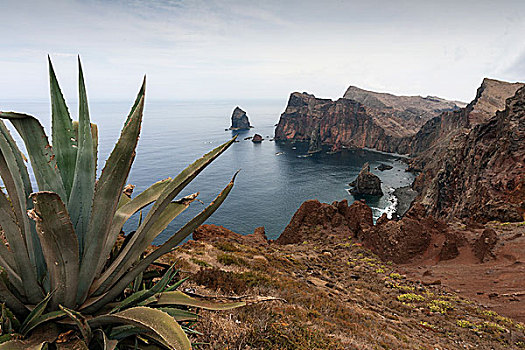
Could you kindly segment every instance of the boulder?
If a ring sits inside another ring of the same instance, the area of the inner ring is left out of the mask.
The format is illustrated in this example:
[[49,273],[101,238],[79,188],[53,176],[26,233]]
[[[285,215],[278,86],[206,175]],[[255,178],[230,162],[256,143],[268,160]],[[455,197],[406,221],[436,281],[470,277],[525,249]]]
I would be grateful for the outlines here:
[[353,182],[354,186],[351,190],[351,194],[366,195],[375,195],[379,196],[383,195],[381,187],[381,181],[378,176],[371,173],[369,164],[367,161],[364,165],[355,181]]
[[393,169],[393,166],[388,165],[386,164],[380,163],[380,165],[376,168],[380,171],[383,171]]
[[252,139],[251,139],[253,143],[261,143],[263,141],[263,137],[261,135],[257,134],[255,134]]
[[493,249],[494,249],[498,241],[498,237],[496,233],[493,229],[485,229],[480,236],[476,240],[473,245],[474,254],[479,260],[482,263],[494,257]]
[[246,112],[237,106],[234,110],[232,114],[231,121],[231,125],[230,130],[247,130],[251,128],[253,126],[251,126],[247,115]]
[[372,229],[366,232],[362,238],[364,245],[370,249],[383,259],[392,261],[396,263],[406,263],[410,261],[414,258],[423,254],[429,247],[433,236],[440,235],[444,235],[451,238],[442,254],[444,258],[449,259],[455,255],[455,251],[452,240],[452,236],[449,234],[447,226],[442,222],[425,215],[425,209],[419,204],[415,204],[401,220],[389,220],[385,217],[381,218]]

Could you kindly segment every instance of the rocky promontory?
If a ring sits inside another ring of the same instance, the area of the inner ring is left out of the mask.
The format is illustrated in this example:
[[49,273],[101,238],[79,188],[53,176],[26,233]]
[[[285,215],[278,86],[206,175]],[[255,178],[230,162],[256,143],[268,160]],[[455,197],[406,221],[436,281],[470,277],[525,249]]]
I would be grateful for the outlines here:
[[246,112],[239,107],[237,106],[232,113],[230,130],[248,130],[253,127],[251,126],[247,115]]
[[370,166],[368,162],[363,165],[363,166],[360,172],[357,177],[350,185],[354,187],[350,190],[352,194],[361,195],[370,195],[379,196],[383,195],[381,187],[381,182],[380,178],[376,175],[370,172]]
[[390,152],[407,153],[408,137],[414,135],[425,122],[445,111],[460,109],[457,103],[436,98],[413,96],[396,96],[388,94],[379,94],[352,87],[347,90],[345,97],[335,101],[318,98],[311,94],[294,92],[290,96],[287,107],[281,116],[275,131],[275,139],[279,141],[300,141],[311,142],[313,137],[317,138],[321,144],[331,146],[333,151],[343,148],[373,148],[378,150]]

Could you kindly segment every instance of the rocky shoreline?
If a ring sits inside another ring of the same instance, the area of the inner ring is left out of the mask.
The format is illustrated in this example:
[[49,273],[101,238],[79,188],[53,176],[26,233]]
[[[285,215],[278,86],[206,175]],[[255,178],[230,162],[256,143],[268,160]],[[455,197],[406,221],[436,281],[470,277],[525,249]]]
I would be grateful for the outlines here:
[[411,186],[404,186],[395,189],[393,193],[397,200],[395,212],[396,216],[400,217],[404,216],[411,206],[413,202],[417,196],[417,192],[412,189]]

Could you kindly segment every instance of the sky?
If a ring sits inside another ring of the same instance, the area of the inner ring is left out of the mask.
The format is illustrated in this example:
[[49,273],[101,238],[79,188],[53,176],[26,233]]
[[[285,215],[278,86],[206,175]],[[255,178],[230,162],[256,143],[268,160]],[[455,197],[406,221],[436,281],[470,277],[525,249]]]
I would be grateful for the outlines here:
[[67,97],[74,100],[77,93],[77,55],[81,55],[89,97],[93,99],[133,99],[145,73],[148,80],[148,98],[153,99],[190,100],[287,98],[292,91],[306,91],[320,97],[337,99],[350,84],[367,89],[405,95],[431,95],[470,102],[484,77],[513,81],[525,81],[525,1],[462,0],[312,1],[265,0],[261,1],[141,0],[51,0],[0,0],[2,27],[0,34],[0,99],[48,99],[47,54],[51,57],[60,82]]

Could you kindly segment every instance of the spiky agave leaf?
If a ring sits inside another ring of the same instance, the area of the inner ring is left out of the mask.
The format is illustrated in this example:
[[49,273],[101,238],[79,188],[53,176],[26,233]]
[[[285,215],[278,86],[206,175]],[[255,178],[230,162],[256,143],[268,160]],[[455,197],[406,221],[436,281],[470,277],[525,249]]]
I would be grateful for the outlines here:
[[79,243],[80,254],[82,254],[84,246],[84,238],[86,234],[92,207],[96,173],[96,150],[94,146],[85,86],[82,68],[79,58],[78,64],[79,74],[79,110],[78,137],[75,168],[73,173],[72,186],[68,204],[68,209]]
[[191,344],[185,333],[177,322],[169,315],[161,310],[145,307],[135,307],[113,314],[98,316],[88,321],[91,327],[94,328],[105,325],[118,323],[132,325],[147,330],[160,338],[169,348],[179,350],[191,350]]
[[200,213],[186,224],[164,243],[158,248],[142,259],[116,282],[109,290],[100,296],[92,298],[84,303],[81,307],[86,313],[93,313],[118,296],[126,287],[130,283],[151,264],[161,256],[169,252],[180,243],[217,210],[227,197],[233,187],[237,172],[230,182],[216,198],[213,202],[209,205]]
[[145,78],[135,104],[122,131],[119,139],[107,161],[100,177],[96,184],[93,200],[93,208],[85,238],[85,243],[80,270],[80,281],[78,286],[77,301],[81,304],[87,297],[90,286],[94,279],[99,261],[108,258],[100,256],[108,232],[117,208],[118,202],[133,161],[140,131],[144,104]]
[[28,213],[35,222],[48,268],[50,283],[53,294],[50,303],[51,309],[56,309],[60,303],[68,307],[74,307],[76,303],[76,294],[78,282],[79,262],[79,255],[78,242],[68,213],[64,204],[56,193],[50,192],[37,192],[30,196],[33,200],[35,208]]
[[[235,177],[208,207],[184,226],[159,248],[141,260],[136,261],[157,235],[196,198],[197,194],[173,201],[176,196],[206,167],[233,143],[233,139],[218,147],[198,160],[173,179],[167,179],[155,184],[133,199],[121,200],[121,195],[133,161],[141,125],[144,105],[145,79],[125,123],[119,138],[95,186],[98,137],[96,125],[90,123],[83,73],[79,62],[79,122],[72,122],[51,63],[49,67],[53,118],[53,150],[40,123],[33,116],[11,112],[0,112],[0,118],[9,119],[24,140],[40,191],[31,195],[35,205],[28,199],[32,189],[22,155],[4,124],[0,122],[0,172],[10,199],[0,192],[0,226],[10,231],[7,235],[12,253],[5,245],[0,245],[0,263],[10,281],[0,278],[0,302],[4,302],[18,315],[29,315],[19,329],[24,335],[43,323],[69,316],[78,325],[87,343],[91,339],[93,330],[105,349],[115,348],[116,343],[109,340],[97,327],[116,322],[131,325],[136,335],[137,329],[146,330],[145,336],[166,347],[189,350],[191,346],[182,328],[176,321],[194,321],[197,315],[173,307],[178,305],[213,307],[194,299],[189,301],[173,291],[180,283],[167,287],[176,273],[172,266],[161,280],[149,289],[137,292],[123,301],[109,314],[88,319],[79,313],[77,303],[84,303],[80,309],[91,314],[115,300],[133,280],[160,256],[170,251],[216,210],[231,191]],[[130,236],[117,257],[104,273],[103,268],[125,222],[135,213],[151,203],[155,203],[135,234]],[[162,293],[177,295],[179,304],[173,300],[159,304]],[[29,300],[39,304],[33,308],[24,304]],[[225,308],[242,306],[238,303],[228,306],[224,304],[216,307]],[[37,224],[27,219],[26,210]],[[42,287],[50,293],[44,298]],[[90,294],[97,291],[99,296],[95,298]]]
[[165,188],[148,213],[146,217],[129,243],[110,266],[94,284],[92,291],[100,293],[105,291],[121,277],[125,272],[137,259],[144,250],[152,243],[154,239],[160,232],[154,228],[157,221],[169,205],[175,196],[184,188],[206,167],[221,154],[233,144],[235,137],[229,141],[221,145],[205,155],[190,165],[169,183]]

